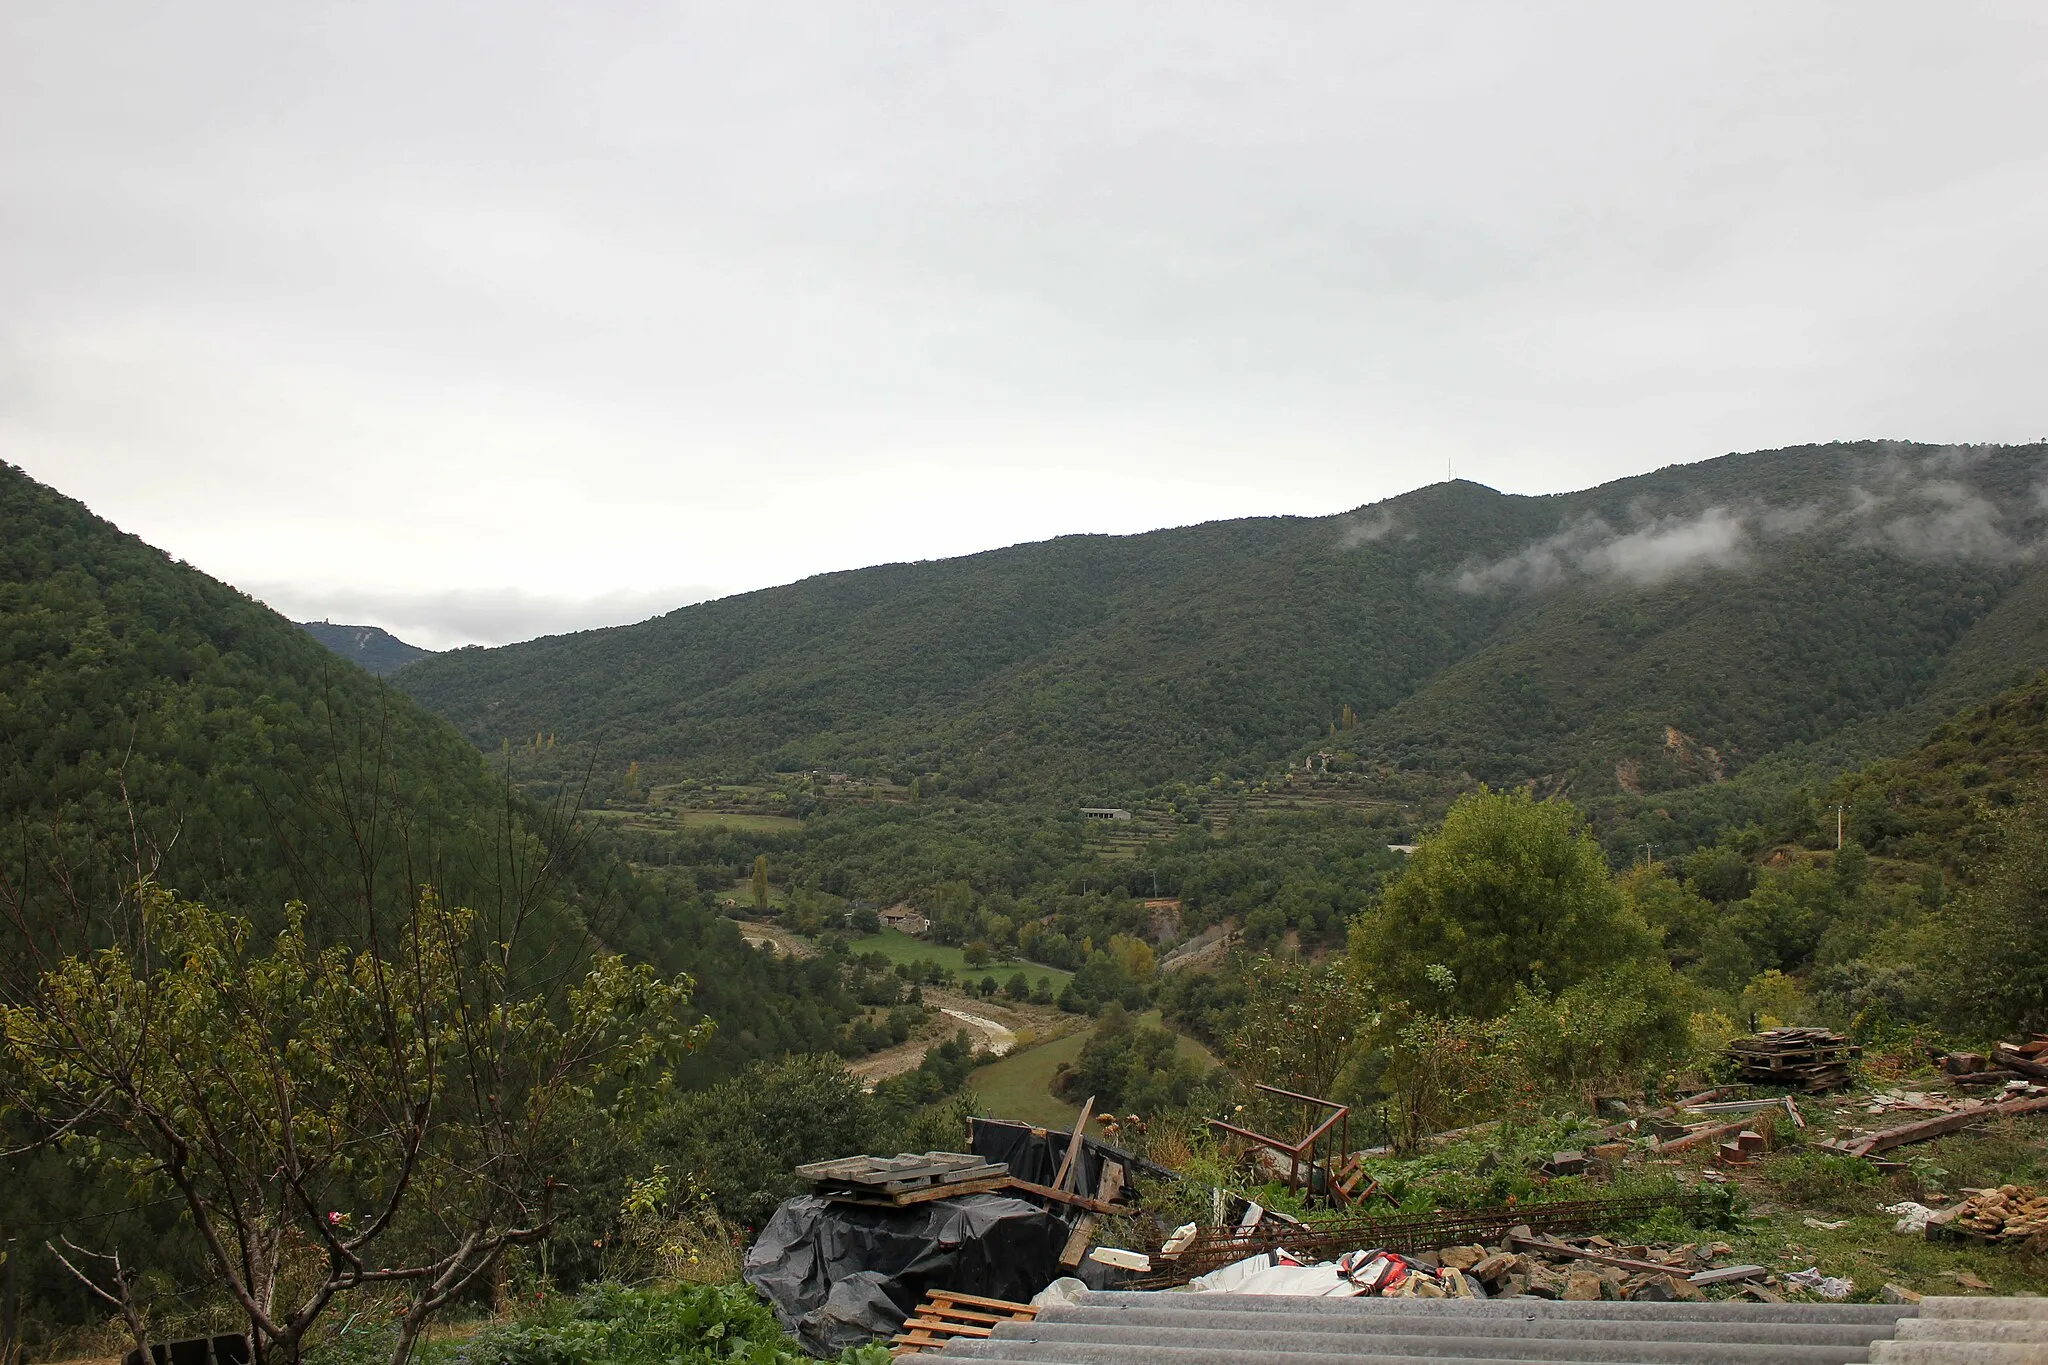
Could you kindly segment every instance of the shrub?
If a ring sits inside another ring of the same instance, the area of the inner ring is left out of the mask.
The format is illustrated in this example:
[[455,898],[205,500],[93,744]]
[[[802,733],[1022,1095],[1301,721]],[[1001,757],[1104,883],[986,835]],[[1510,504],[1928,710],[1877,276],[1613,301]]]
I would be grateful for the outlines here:
[[1878,1182],[1882,1174],[1875,1165],[1863,1159],[1832,1153],[1807,1150],[1777,1159],[1769,1164],[1766,1178],[1789,1202],[1814,1207],[1846,1206],[1863,1213],[1868,1202],[1867,1187]]
[[[465,1343],[456,1354],[457,1365],[586,1365],[597,1360],[609,1365],[801,1365],[809,1359],[781,1330],[769,1308],[744,1285],[684,1285],[660,1289],[632,1289],[607,1283],[514,1322],[490,1326]],[[888,1359],[886,1346],[870,1345],[843,1354],[844,1365],[875,1365]]]

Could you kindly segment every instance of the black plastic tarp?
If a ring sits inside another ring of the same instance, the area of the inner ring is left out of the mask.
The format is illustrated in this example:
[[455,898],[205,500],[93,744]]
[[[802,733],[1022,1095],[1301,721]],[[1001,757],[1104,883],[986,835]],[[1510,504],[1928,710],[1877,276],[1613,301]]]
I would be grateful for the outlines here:
[[[972,1117],[970,1151],[985,1160],[1006,1163],[1012,1176],[1041,1185],[1053,1185],[1070,1143],[1071,1131],[1040,1129],[1024,1123]],[[1175,1178],[1174,1173],[1120,1149],[1084,1135],[1082,1148],[1076,1159],[1078,1170],[1067,1188],[1087,1194],[1097,1190],[1105,1161],[1124,1165],[1127,1189],[1133,1176],[1144,1175],[1153,1178]]]
[[1064,1220],[1020,1199],[984,1193],[895,1208],[871,1207],[802,1196],[781,1204],[745,1256],[744,1279],[767,1298],[785,1328],[812,1354],[831,1357],[846,1347],[897,1332],[929,1288],[1024,1302],[1062,1273],[1057,1261],[1071,1230]]

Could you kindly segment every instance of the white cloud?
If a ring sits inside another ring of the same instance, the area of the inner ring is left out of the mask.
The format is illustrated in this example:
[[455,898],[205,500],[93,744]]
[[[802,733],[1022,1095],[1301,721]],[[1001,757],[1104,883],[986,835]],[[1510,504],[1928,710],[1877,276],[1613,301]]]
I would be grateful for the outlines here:
[[1602,518],[1588,517],[1499,561],[1462,570],[1452,581],[1461,592],[1478,593],[1520,587],[1541,589],[1556,586],[1572,574],[1619,579],[1641,585],[1655,585],[1688,573],[1711,569],[1737,569],[1749,563],[1750,535],[1743,516],[1715,506],[1693,517],[1663,516],[1628,531],[1618,531]]
[[[2048,181],[2040,173],[2042,6],[1978,7],[1965,22],[1924,7],[1189,4],[972,6],[905,0],[882,22],[847,0],[769,6],[559,6],[367,0],[343,5],[11,0],[0,29],[0,452],[108,516],[218,574],[317,593],[371,568],[393,591],[508,586],[548,600],[668,581],[749,589],[819,571],[1078,531],[1130,530],[1247,514],[1332,513],[1457,473],[1512,492],[1560,492],[1700,455],[1891,431],[1951,440],[2039,437],[2038,358],[2048,344]],[[1651,539],[1617,551],[1621,574],[1703,552]]]
[[2007,530],[2007,517],[1998,506],[1964,484],[1948,480],[1929,480],[1888,496],[1862,496],[1856,501],[1859,514],[1873,522],[1857,532],[1857,543],[1876,546],[1909,558],[1925,560],[1969,559],[2003,561],[2026,557],[2034,547],[2022,544]]
[[1399,520],[1391,511],[1380,509],[1375,511],[1341,519],[1339,541],[1340,548],[1351,549],[1380,541],[1396,529]]

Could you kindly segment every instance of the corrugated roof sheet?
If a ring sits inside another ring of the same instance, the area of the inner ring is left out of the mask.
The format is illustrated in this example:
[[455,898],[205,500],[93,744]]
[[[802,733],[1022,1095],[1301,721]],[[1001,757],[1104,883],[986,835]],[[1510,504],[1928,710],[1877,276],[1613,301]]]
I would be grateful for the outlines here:
[[997,1365],[1252,1365],[1320,1365],[1364,1361],[1395,1365],[1486,1365],[1490,1362],[1543,1362],[1547,1365],[1917,1365],[2048,1365],[2048,1300],[1936,1298],[1915,1307],[1839,1304],[1564,1302],[1525,1297],[1485,1301],[1294,1298],[1254,1294],[1088,1293],[1072,1304],[1046,1307],[1033,1322],[999,1324],[988,1339],[959,1340],[919,1358]]

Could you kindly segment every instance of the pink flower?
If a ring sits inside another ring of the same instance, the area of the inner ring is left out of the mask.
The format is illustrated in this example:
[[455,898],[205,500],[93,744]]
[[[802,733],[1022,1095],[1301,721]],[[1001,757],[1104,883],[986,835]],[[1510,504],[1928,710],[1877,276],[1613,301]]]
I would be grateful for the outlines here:
[[345,1221],[346,1215],[338,1211],[331,1211],[328,1215],[328,1220],[331,1225],[339,1225]]

